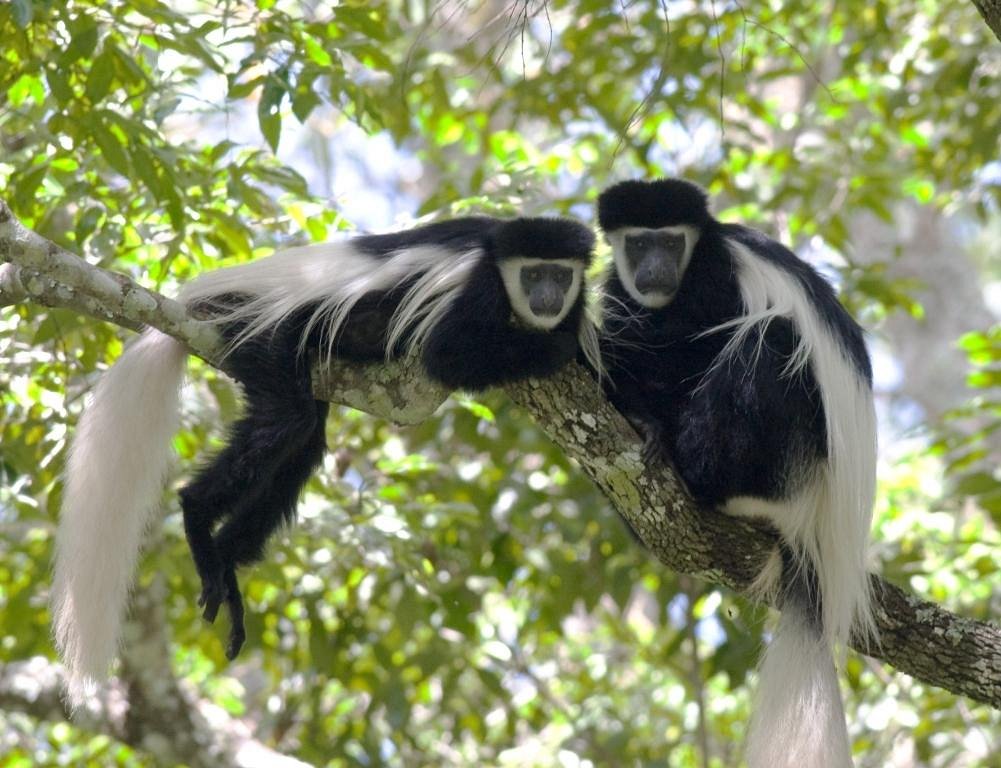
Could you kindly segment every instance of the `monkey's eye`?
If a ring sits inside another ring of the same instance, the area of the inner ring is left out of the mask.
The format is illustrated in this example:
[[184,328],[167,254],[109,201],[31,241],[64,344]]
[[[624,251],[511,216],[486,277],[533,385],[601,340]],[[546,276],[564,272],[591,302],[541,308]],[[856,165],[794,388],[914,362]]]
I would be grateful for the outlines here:
[[647,234],[636,234],[627,237],[627,245],[640,249],[649,249],[653,244],[653,239],[651,235]]

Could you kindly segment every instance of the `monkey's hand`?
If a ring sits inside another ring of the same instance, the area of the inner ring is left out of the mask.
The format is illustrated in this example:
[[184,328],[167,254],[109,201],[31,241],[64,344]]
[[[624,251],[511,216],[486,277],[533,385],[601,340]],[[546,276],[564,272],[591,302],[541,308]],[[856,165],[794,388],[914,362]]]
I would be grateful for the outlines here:
[[539,378],[550,376],[575,357],[577,350],[577,339],[575,334],[565,331],[544,332],[503,326],[500,331],[495,323],[468,322],[460,329],[435,328],[425,345],[422,358],[426,372],[433,379],[451,388],[478,391],[510,382],[532,377]]
[[641,455],[644,465],[663,464],[671,465],[670,455],[668,451],[668,444],[666,430],[660,425],[655,422],[644,422],[639,424],[635,424],[643,437],[643,445]]

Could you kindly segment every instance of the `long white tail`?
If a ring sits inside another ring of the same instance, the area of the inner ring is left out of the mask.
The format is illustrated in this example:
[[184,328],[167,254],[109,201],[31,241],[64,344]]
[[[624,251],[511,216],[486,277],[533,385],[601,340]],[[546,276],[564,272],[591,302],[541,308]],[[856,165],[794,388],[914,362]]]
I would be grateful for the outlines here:
[[118,646],[121,620],[133,580],[145,530],[157,511],[171,454],[171,440],[178,427],[180,386],[187,354],[182,345],[156,330],[147,330],[100,380],[92,401],[80,420],[68,456],[61,514],[56,539],[52,608],[55,643],[68,670],[68,699],[75,707],[95,690],[97,682],[105,678]]
[[811,621],[807,609],[797,602],[785,606],[775,634],[765,653],[760,666],[758,691],[746,746],[746,757],[749,768],[852,768],[850,745],[830,643]]
[[[808,482],[792,498],[778,502],[741,498],[729,501],[728,512],[768,517],[777,526],[801,572],[812,571],[816,584],[786,602],[775,637],[761,662],[759,692],[748,738],[747,757],[750,768],[848,768],[853,765],[831,649],[848,641],[853,632],[860,638],[876,638],[866,559],[876,481],[876,426],[872,390],[841,342],[824,323],[811,296],[792,274],[759,256],[741,242],[730,242],[746,314],[726,325],[735,332],[722,360],[754,331],[763,344],[765,326],[778,317],[793,321],[800,340],[785,372],[791,374],[808,365],[818,385],[824,407],[828,457],[821,467],[804,468]],[[778,589],[779,583],[764,584],[767,574],[761,580],[762,591]],[[817,617],[811,615],[810,603],[821,606]]]

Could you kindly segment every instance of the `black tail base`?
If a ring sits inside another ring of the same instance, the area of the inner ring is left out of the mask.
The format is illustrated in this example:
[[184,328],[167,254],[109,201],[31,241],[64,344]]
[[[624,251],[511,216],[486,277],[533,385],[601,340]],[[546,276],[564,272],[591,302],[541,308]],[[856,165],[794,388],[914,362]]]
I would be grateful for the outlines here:
[[783,610],[790,604],[796,606],[819,634],[822,634],[823,624],[823,607],[822,596],[816,571],[812,563],[799,557],[786,544],[781,543],[779,548],[782,561],[782,582],[779,608]]

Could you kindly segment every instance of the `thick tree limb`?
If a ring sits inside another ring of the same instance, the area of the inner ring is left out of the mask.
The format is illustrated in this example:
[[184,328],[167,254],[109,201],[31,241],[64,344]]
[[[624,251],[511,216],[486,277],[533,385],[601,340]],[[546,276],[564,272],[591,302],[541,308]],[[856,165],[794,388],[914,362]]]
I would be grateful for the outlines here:
[[[774,535],[743,520],[696,508],[669,467],[644,467],[640,457],[641,444],[636,434],[604,398],[594,381],[579,367],[573,364],[554,378],[509,386],[506,391],[594,481],[651,552],[669,568],[744,592],[777,543]],[[881,634],[881,647],[856,649],[888,662],[921,680],[1001,709],[1001,629],[992,624],[964,619],[873,576],[878,598],[877,618]],[[412,361],[390,365],[352,366],[341,364],[330,370],[313,372],[316,396],[350,405],[391,420],[408,423],[424,418],[440,404],[446,393],[425,380]],[[196,321],[145,309],[141,314],[115,295],[111,313],[78,303],[79,310],[130,327],[146,322],[188,343],[186,333]],[[25,236],[23,226],[16,249],[9,244],[11,229],[18,226],[0,204],[0,260],[38,269],[38,261],[23,257],[26,251],[41,249],[58,262],[77,258],[35,235]],[[67,306],[58,293],[40,283],[28,293],[33,300]],[[212,363],[219,356],[198,334],[188,346]],[[135,288],[121,276],[113,282],[126,295]],[[168,300],[151,293],[154,305],[169,308]],[[74,294],[91,296],[90,289],[77,283]],[[104,272],[96,270],[101,285],[109,284]]]
[[973,3],[977,8],[984,20],[997,37],[1001,42],[1001,0],[973,0]]

